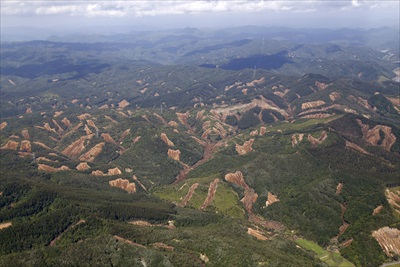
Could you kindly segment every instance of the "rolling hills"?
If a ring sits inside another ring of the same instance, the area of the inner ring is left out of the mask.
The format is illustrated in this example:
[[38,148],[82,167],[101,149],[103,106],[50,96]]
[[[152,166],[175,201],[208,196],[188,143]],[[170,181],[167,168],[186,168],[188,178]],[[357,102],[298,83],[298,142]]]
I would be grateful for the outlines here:
[[[256,28],[250,31],[239,28],[217,33],[190,29],[159,33],[151,32],[104,42],[75,43],[58,40],[4,44],[1,51],[0,192],[0,266],[71,266],[376,266],[399,257],[400,248],[396,242],[400,229],[399,201],[400,171],[400,84],[394,80],[396,67],[395,52],[383,52],[368,44],[360,45],[341,38],[329,40],[315,38],[313,43],[291,38],[277,40]],[[279,35],[292,36],[282,30]]]

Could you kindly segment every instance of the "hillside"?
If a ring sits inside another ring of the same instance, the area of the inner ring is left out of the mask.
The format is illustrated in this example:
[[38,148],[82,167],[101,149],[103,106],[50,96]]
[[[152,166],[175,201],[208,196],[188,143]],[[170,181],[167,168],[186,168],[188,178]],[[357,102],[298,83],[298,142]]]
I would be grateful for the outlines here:
[[[379,266],[400,257],[398,238],[400,228],[399,202],[400,170],[400,85],[396,80],[395,54],[377,50],[377,44],[361,46],[339,38],[311,43],[296,39],[259,38],[257,27],[253,38],[245,38],[244,28],[215,33],[196,31],[153,32],[127,40],[79,43],[56,40],[5,44],[1,49],[0,193],[0,266],[109,266]],[[280,35],[291,36],[283,30]],[[152,41],[145,41],[148,34]]]

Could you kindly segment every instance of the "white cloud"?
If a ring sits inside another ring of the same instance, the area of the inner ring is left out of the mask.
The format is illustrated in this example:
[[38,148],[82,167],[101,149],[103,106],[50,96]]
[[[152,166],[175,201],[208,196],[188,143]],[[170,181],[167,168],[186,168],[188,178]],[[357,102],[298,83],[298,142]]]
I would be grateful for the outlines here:
[[344,1],[338,0],[334,1],[320,0],[296,1],[251,0],[239,0],[228,1],[224,0],[210,1],[188,1],[184,0],[162,1],[146,0],[148,1],[132,1],[128,0],[122,1],[100,1],[96,0],[84,1],[25,1],[3,0],[1,3],[1,14],[6,15],[47,15],[64,14],[78,16],[122,16],[126,15],[141,16],[151,16],[171,14],[204,13],[231,12],[240,12],[255,13],[264,11],[287,12],[293,11],[298,12],[306,10],[343,8],[356,8],[364,6],[376,6],[384,5],[389,6],[397,1],[376,1],[350,0]]
[[[261,23],[273,18],[297,25],[296,18],[301,24],[303,19],[309,21],[314,17],[319,17],[319,24],[322,18],[328,24],[334,24],[340,21],[328,21],[338,17],[352,19],[357,15],[365,20],[372,17],[385,19],[389,18],[393,21],[398,21],[399,0],[387,0],[383,1],[375,0],[283,0],[276,1],[272,0],[163,0],[84,0],[44,0],[40,1],[34,0],[19,1],[15,0],[0,0],[2,21],[20,18],[42,19],[46,21],[46,17],[55,17],[65,19],[69,17],[76,21],[90,18],[93,22],[95,17],[100,19],[115,18],[138,19],[154,19],[169,16],[176,20],[180,18],[187,18],[192,14],[200,15],[204,18],[208,16],[229,17],[231,22],[233,17],[240,21],[243,17],[257,17]],[[200,16],[192,16],[196,19],[200,19]]]

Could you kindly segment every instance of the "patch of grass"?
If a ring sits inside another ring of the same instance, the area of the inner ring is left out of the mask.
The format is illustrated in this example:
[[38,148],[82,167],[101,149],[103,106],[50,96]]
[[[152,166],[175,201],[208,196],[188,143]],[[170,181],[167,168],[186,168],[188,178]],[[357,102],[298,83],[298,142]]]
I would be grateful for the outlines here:
[[[215,175],[203,178],[195,178],[189,179],[175,186],[170,185],[157,188],[154,192],[155,195],[170,202],[179,203],[182,201],[188,192],[189,188],[195,183],[199,183],[199,185],[196,189],[192,197],[186,206],[188,206],[199,210],[207,196],[210,183],[217,177]],[[205,210],[208,211],[212,211],[236,218],[244,218],[244,211],[239,201],[239,197],[235,191],[227,184],[220,179],[214,199]]]
[[330,252],[324,249],[315,243],[311,241],[304,239],[299,238],[296,241],[297,244],[307,250],[313,251],[316,255],[317,258],[325,263],[329,266],[334,267],[350,267],[354,266],[353,264],[345,259],[338,253]]

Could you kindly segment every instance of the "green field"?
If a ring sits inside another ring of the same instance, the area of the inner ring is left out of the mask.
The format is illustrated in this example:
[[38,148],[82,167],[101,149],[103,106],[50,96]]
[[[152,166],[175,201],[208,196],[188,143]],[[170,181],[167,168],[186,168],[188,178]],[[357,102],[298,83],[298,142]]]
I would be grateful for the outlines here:
[[303,248],[307,250],[313,251],[316,255],[317,258],[324,262],[329,266],[334,267],[349,267],[354,266],[353,264],[345,259],[338,253],[330,252],[324,249],[315,243],[314,242],[299,238],[299,239],[296,240],[296,243]]

